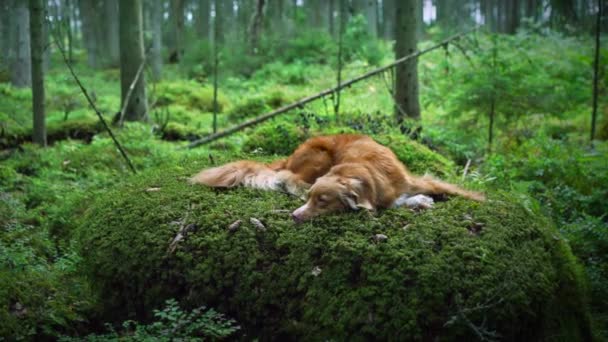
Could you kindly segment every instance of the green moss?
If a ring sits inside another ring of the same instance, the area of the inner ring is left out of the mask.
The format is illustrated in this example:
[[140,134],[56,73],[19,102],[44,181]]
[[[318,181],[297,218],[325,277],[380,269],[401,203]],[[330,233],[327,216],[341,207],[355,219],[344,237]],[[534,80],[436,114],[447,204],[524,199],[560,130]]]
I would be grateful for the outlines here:
[[407,166],[409,170],[416,174],[422,174],[429,173],[444,177],[448,177],[453,175],[454,163],[448,159],[437,153],[432,151],[427,147],[402,135],[396,134],[385,134],[383,135],[374,135],[374,139],[378,142],[392,149],[399,159]]
[[[82,221],[78,239],[84,271],[91,279],[103,301],[100,314],[104,320],[119,320],[127,317],[144,318],[168,298],[176,298],[190,307],[206,304],[235,318],[250,338],[255,337],[262,339],[288,337],[315,340],[339,339],[470,340],[477,338],[472,326],[486,333],[495,333],[505,340],[586,340],[589,335],[584,286],[579,268],[566,243],[546,220],[517,203],[511,194],[491,196],[490,201],[479,203],[457,198],[437,204],[434,209],[417,213],[404,209],[385,210],[373,216],[363,212],[326,216],[302,225],[294,225],[287,212],[301,205],[301,201],[283,194],[241,188],[224,192],[187,184],[185,178],[205,165],[193,163],[186,167],[152,170],[111,189],[92,206]],[[190,225],[195,228],[170,253],[169,246],[180,227]],[[262,232],[249,222],[252,217],[261,220],[267,229]],[[232,233],[227,228],[238,219],[243,223]],[[389,239],[377,243],[372,236],[384,233]]]
[[270,108],[266,103],[264,99],[260,97],[252,97],[238,104],[230,110],[228,114],[230,120],[236,121],[251,117],[267,112]]
[[[157,100],[156,104],[160,106],[165,106],[171,104],[178,104],[192,109],[196,109],[205,112],[213,112],[213,89],[209,87],[203,86],[193,81],[173,81],[171,82],[162,82],[158,84],[155,92],[157,95]],[[218,108],[220,112],[225,108],[228,102],[221,92],[218,95]]]
[[296,125],[282,120],[280,123],[271,123],[260,126],[248,134],[242,148],[244,152],[250,153],[255,151],[260,153],[272,155],[289,155],[296,149],[298,145],[305,141],[309,137],[308,133]]
[[230,110],[228,114],[230,119],[236,121],[262,114],[263,114],[286,104],[287,100],[282,91],[276,90],[262,96],[255,96],[247,99],[238,104]]
[[168,140],[193,140],[201,137],[201,130],[192,127],[187,125],[175,122],[168,122],[162,130],[161,135],[163,139]]

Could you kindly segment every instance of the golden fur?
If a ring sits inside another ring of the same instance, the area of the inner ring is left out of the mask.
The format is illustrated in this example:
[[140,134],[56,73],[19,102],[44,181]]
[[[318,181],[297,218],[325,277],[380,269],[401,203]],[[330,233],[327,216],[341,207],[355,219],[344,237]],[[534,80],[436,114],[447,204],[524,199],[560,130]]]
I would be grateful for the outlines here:
[[369,137],[363,135],[341,134],[340,135],[322,136],[309,139],[299,146],[289,158],[277,161],[268,165],[251,161],[239,161],[202,171],[191,178],[191,182],[216,187],[232,187],[240,185],[271,190],[284,190],[297,195],[308,193],[307,203],[292,213],[293,218],[299,222],[324,213],[363,208],[369,210],[391,207],[400,196],[418,194],[437,195],[441,194],[456,195],[479,201],[485,200],[483,194],[462,189],[457,186],[428,177],[417,177],[412,175],[389,148],[379,144]]

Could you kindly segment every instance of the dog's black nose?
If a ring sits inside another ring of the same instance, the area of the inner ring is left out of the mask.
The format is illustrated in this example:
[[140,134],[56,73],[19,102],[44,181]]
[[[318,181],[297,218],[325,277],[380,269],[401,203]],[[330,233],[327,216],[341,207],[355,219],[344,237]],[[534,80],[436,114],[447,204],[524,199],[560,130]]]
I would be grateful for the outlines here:
[[291,215],[292,219],[296,222],[294,223],[300,223],[302,222],[301,218],[296,215],[292,213]]

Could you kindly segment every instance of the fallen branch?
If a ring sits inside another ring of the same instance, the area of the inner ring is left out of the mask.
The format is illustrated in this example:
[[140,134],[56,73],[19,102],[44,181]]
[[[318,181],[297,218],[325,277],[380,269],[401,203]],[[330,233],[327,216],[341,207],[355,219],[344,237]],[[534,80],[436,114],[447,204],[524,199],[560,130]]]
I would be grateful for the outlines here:
[[138,69],[134,78],[129,87],[125,98],[119,114],[118,126],[122,128],[123,124],[124,116],[126,108],[127,107],[131,97],[136,84],[138,81],[143,70],[145,65],[146,59],[144,58],[141,63]]
[[53,39],[61,54],[63,59],[71,74],[83,93],[88,102],[95,112],[105,129],[108,133],[116,146],[125,160],[131,171],[135,174],[137,173],[136,170],[127,155],[100,112],[99,111],[90,97],[84,86],[83,86],[73,69],[67,58],[64,50],[56,36],[54,34]]
[[246,121],[240,124],[192,142],[186,148],[193,148],[219,139],[246,128],[257,124],[289,111],[293,109],[301,107],[308,103],[346,88],[358,82],[379,74],[411,59],[415,58],[442,47],[446,44],[463,36],[475,30],[475,29],[452,36],[433,46],[428,48],[403,57],[383,67],[378,68],[359,76],[344,82],[335,87],[327,89],[321,92],[304,98],[298,101],[252,119]]

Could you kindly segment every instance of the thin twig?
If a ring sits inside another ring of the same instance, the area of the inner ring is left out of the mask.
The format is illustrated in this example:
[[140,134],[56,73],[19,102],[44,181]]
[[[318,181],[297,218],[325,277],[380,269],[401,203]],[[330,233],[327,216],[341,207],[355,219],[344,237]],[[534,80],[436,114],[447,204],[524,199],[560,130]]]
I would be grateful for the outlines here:
[[452,42],[452,45],[456,47],[462,53],[465,58],[470,64],[470,65],[474,67],[475,66],[472,60],[464,48],[459,44],[455,42]]
[[462,181],[464,181],[465,180],[468,173],[469,168],[471,163],[471,159],[467,159],[467,162],[464,169],[462,177]]
[[435,50],[443,46],[450,41],[458,39],[465,35],[474,31],[474,29],[453,36],[435,45],[428,48],[403,57],[383,67],[380,67],[357,77],[341,83],[339,86],[327,89],[319,93],[303,98],[298,101],[282,107],[270,112],[244,122],[240,124],[219,132],[209,135],[205,137],[191,142],[186,148],[193,148],[227,136],[241,130],[265,121],[279,115],[318,99],[336,92],[362,80],[372,77],[409,60],[420,56]]
[[407,115],[404,110],[398,102],[395,97],[394,91],[392,90],[393,88],[394,87],[390,86],[385,74],[386,73],[382,73],[382,78],[385,84],[387,91],[389,94],[394,105],[399,112],[402,116],[407,117]]
[[128,89],[127,93],[120,111],[118,125],[120,127],[122,127],[126,108],[127,107],[131,97],[136,84],[137,83],[144,68],[146,62],[146,58],[144,57],[139,67],[135,76]]
[[77,76],[68,60],[62,45],[59,42],[59,40],[55,34],[53,37],[55,44],[58,48],[66,65],[68,68],[72,76],[80,88],[88,102],[95,112],[104,127],[110,136],[116,146],[125,160],[131,171],[135,174],[137,173],[134,167],[126,153],[101,114],[88,94],[85,88]]

